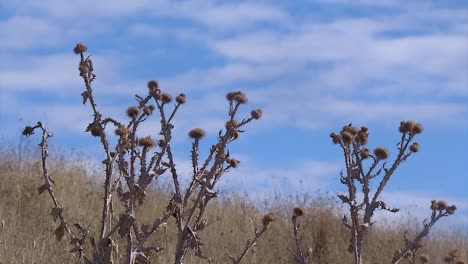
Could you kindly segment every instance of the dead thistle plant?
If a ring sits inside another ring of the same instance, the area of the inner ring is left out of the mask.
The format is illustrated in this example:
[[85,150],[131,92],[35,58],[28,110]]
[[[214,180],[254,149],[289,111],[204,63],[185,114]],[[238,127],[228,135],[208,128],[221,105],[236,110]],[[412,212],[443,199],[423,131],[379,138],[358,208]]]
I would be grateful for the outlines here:
[[[389,151],[383,147],[378,147],[372,152],[366,147],[369,135],[367,127],[356,128],[351,124],[344,126],[340,133],[330,133],[333,143],[339,145],[343,151],[345,163],[345,170],[340,173],[340,181],[347,189],[347,194],[338,194],[339,199],[349,207],[349,215],[342,218],[343,225],[350,230],[351,236],[348,251],[354,255],[354,264],[363,264],[363,242],[367,231],[374,223],[372,219],[376,210],[385,210],[396,214],[400,209],[390,207],[379,198],[385,187],[398,167],[415,153],[419,152],[419,144],[414,141],[415,136],[423,132],[423,127],[418,123],[411,121],[401,121],[399,128],[401,138],[397,145],[398,154],[389,167],[386,160],[390,157]],[[391,262],[395,264],[406,258],[410,263],[415,263],[418,251],[422,246],[422,240],[437,221],[444,217],[454,214],[456,206],[447,204],[446,202],[433,200],[430,207],[431,211],[431,216],[423,221],[423,230],[412,239],[408,238],[405,231],[404,238],[404,248],[396,250]],[[293,216],[294,235],[296,239],[297,252],[293,255],[297,263],[305,264],[307,255],[303,253],[297,233],[299,227],[295,210]],[[371,180],[377,180],[380,179],[375,192],[371,192]]]
[[[199,235],[208,224],[204,216],[210,201],[219,195],[215,192],[216,185],[225,173],[239,165],[240,161],[232,157],[228,150],[228,145],[239,137],[244,126],[254,120],[261,118],[262,113],[260,109],[252,110],[250,116],[238,121],[237,116],[239,108],[248,101],[246,95],[239,91],[228,93],[226,97],[229,104],[228,118],[224,129],[219,131],[217,142],[211,146],[207,157],[201,161],[199,157],[199,145],[206,132],[200,128],[192,129],[188,134],[192,140],[191,149],[192,177],[187,188],[183,190],[180,184],[180,175],[177,169],[171,144],[174,126],[172,122],[177,112],[186,101],[186,97],[183,93],[175,97],[161,90],[157,81],[148,81],[148,93],[144,96],[136,95],[137,104],[128,108],[125,112],[130,120],[122,122],[110,117],[104,117],[98,109],[91,85],[96,77],[90,56],[85,57],[86,45],[80,43],[75,46],[74,52],[80,56],[79,73],[84,82],[85,89],[81,95],[83,103],[90,106],[94,117],[85,130],[99,139],[106,157],[102,162],[104,166],[102,210],[101,217],[87,226],[78,223],[70,224],[67,220],[54,190],[54,181],[49,174],[47,167],[48,147],[47,142],[52,135],[41,122],[24,128],[23,135],[30,136],[38,129],[43,133],[40,145],[42,152],[43,183],[37,190],[39,194],[47,192],[53,202],[52,217],[60,222],[54,233],[58,241],[67,236],[71,245],[70,253],[77,254],[84,264],[139,263],[150,263],[151,254],[156,254],[164,248],[160,246],[149,244],[149,239],[158,229],[167,224],[169,218],[174,217],[177,225],[177,242],[175,250],[175,263],[182,263],[188,250],[193,250],[197,256],[211,261],[203,252],[203,245]],[[146,192],[151,183],[167,172],[172,176],[173,194],[161,216],[150,223],[141,223],[135,209],[145,204]],[[155,136],[142,136],[138,134],[140,125],[153,115],[154,110],[158,113],[161,125]],[[263,221],[264,226],[247,245],[241,256],[237,258],[230,256],[234,263],[240,263],[247,251],[266,230],[270,222],[269,218]],[[117,252],[116,243],[117,238],[126,242],[125,252],[122,260]],[[113,125],[117,142],[112,148],[109,142],[110,135],[105,131]],[[121,202],[123,210],[117,212],[115,202]],[[112,222],[115,215],[119,216],[117,222]],[[90,231],[97,227],[96,233]]]

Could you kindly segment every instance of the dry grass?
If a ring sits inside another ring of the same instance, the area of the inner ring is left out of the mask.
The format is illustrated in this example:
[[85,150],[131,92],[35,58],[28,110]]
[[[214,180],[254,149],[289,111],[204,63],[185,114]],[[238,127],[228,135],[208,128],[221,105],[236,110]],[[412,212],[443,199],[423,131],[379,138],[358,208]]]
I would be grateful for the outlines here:
[[[44,195],[38,196],[36,188],[42,183],[42,174],[39,158],[24,157],[20,167],[18,156],[11,150],[0,150],[0,217],[3,224],[0,234],[0,263],[79,263],[78,259],[67,253],[69,246],[65,243],[56,241],[54,231],[57,225],[49,215],[51,206],[50,198]],[[209,227],[201,234],[206,250],[205,254],[213,259],[213,263],[230,263],[228,253],[239,255],[247,239],[251,238],[254,228],[262,226],[261,221],[265,211],[241,197],[231,196],[218,199],[211,204],[206,216]],[[309,263],[352,263],[353,257],[347,250],[349,243],[349,231],[342,224],[338,216],[339,209],[331,199],[325,197],[307,200],[303,206],[305,213],[301,220],[301,231],[304,247],[311,247],[314,251]],[[102,189],[83,168],[83,163],[76,159],[70,160],[55,156],[50,163],[50,172],[56,183],[56,193],[65,209],[64,213],[70,222],[93,223],[100,215]],[[268,209],[275,213],[275,222],[271,224],[269,230],[259,240],[255,248],[246,254],[245,263],[293,263],[292,254],[295,250],[291,219],[292,209],[298,202],[278,199],[272,202]],[[403,246],[402,235],[404,230],[397,227],[387,228],[380,225],[370,230],[369,236],[365,242],[365,263],[388,263],[395,249]],[[449,251],[457,249],[461,259],[468,259],[468,234],[444,235],[439,233],[430,235],[422,252],[431,258],[431,263],[443,263],[443,258]],[[160,229],[154,239],[164,250],[156,256],[153,263],[173,263],[177,229],[172,217],[166,228]],[[142,222],[148,222],[161,214],[169,198],[168,192],[153,185],[147,203],[152,205],[139,213]],[[185,263],[208,263],[189,252],[185,259]],[[121,249],[125,248],[123,240],[118,242]],[[90,230],[98,230],[99,226],[92,226]],[[415,234],[416,227],[414,223],[411,228]]]

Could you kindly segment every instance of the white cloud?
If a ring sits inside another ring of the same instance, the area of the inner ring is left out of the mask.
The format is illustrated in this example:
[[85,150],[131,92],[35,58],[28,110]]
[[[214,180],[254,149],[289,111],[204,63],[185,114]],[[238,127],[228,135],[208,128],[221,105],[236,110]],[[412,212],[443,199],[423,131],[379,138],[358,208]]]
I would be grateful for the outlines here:
[[274,166],[267,168],[259,168],[254,163],[255,161],[248,158],[241,159],[239,168],[234,169],[221,180],[220,187],[223,191],[239,193],[247,192],[248,193],[253,192],[267,196],[257,198],[268,198],[272,196],[274,191],[285,196],[293,194],[311,193],[318,190],[327,188],[333,179],[332,176],[339,175],[340,165],[337,163],[314,160],[306,160],[292,164],[288,164],[287,169],[283,167]]
[[0,43],[0,49],[12,49],[37,48],[53,45],[61,40],[60,35],[61,27],[46,19],[22,16],[14,16],[2,21],[0,19],[0,39],[3,39]]

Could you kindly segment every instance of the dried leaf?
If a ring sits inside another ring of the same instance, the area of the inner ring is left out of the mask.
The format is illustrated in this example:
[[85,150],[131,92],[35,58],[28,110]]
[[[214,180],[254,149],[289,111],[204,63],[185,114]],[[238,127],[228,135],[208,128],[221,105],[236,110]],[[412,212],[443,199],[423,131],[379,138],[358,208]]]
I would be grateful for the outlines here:
[[118,232],[121,237],[123,237],[129,233],[131,227],[135,221],[135,217],[133,215],[127,214],[121,214],[120,217],[119,222],[120,226]]
[[40,195],[45,191],[47,190],[47,184],[44,183],[44,184],[37,188],[38,194],[39,195]]
[[350,201],[348,197],[346,195],[338,194],[338,196],[343,203],[350,203]]
[[54,207],[56,208],[52,208],[52,210],[50,214],[51,216],[52,214],[54,220],[55,222],[61,213],[62,211],[62,208],[58,207]]
[[63,223],[61,223],[57,229],[56,229],[54,233],[55,233],[56,238],[58,241],[62,241],[61,240],[64,235],[65,231],[65,227]]
[[85,105],[89,97],[89,95],[88,91],[86,91],[81,94],[81,95],[83,99],[83,105]]

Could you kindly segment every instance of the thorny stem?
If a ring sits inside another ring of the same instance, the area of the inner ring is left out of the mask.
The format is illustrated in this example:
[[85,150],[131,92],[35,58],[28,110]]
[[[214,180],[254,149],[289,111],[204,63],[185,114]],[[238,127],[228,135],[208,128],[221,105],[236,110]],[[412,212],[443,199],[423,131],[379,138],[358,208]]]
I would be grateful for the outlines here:
[[424,237],[428,235],[429,231],[437,221],[441,219],[443,217],[448,216],[448,213],[439,211],[439,213],[436,217],[434,209],[432,217],[431,215],[431,220],[428,224],[424,224],[424,228],[416,237],[413,241],[409,241],[406,245],[404,249],[400,251],[396,251],[395,254],[394,258],[392,260],[392,264],[398,264],[413,247]]
[[296,248],[296,252],[294,255],[296,261],[301,264],[307,264],[306,257],[303,252],[300,239],[298,233],[298,232],[300,225],[298,222],[297,218],[299,218],[295,215],[293,215],[292,218],[293,225],[293,229],[295,240]]
[[251,248],[255,245],[257,240],[262,236],[262,234],[266,232],[268,228],[268,225],[264,225],[262,229],[260,231],[256,230],[255,231],[255,235],[253,239],[248,239],[244,249],[240,256],[237,258],[231,255],[229,256],[233,264],[237,264],[241,263],[241,262],[250,248]]
[[[101,223],[100,234],[100,240],[103,239],[106,229],[106,223],[108,215],[109,208],[110,194],[110,188],[111,180],[113,172],[113,165],[111,161],[112,159],[110,154],[108,142],[106,137],[106,133],[102,132],[100,135],[101,142],[105,151],[106,155],[106,165],[105,174],[106,172],[104,187],[104,197],[103,201],[104,205],[102,211]],[[81,75],[84,81],[86,90],[88,94],[88,99],[92,108],[95,118],[94,122],[100,125],[102,130],[104,130],[101,124],[101,115],[98,110],[92,92],[91,82],[92,78],[92,68],[91,66],[88,75]],[[83,53],[80,53],[80,65],[85,64],[91,63],[89,58],[85,60]]]

